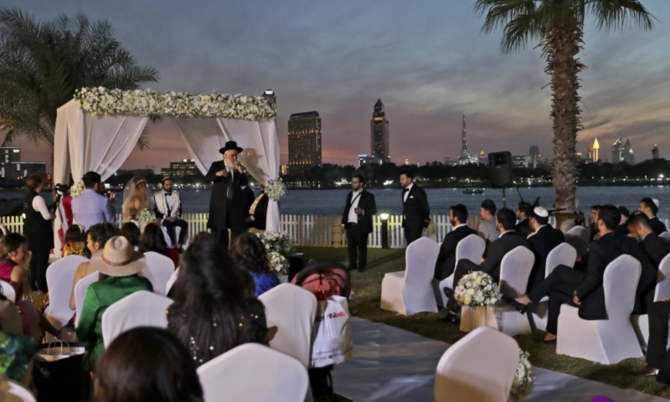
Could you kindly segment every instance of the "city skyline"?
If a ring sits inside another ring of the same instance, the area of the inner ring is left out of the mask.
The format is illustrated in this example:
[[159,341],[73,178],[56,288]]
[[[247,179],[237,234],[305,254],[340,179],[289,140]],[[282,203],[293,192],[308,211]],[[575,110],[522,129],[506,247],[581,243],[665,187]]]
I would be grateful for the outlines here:
[[[156,67],[162,76],[158,83],[145,86],[153,89],[198,92],[216,91],[257,95],[269,88],[276,90],[278,109],[277,127],[281,145],[282,164],[288,161],[287,121],[291,114],[304,110],[318,110],[323,121],[323,163],[356,164],[358,154],[369,153],[370,107],[378,98],[384,99],[387,119],[394,123],[390,135],[390,158],[396,162],[408,159],[422,163],[457,156],[461,146],[461,119],[464,108],[468,111],[468,142],[483,145],[488,153],[509,149],[513,155],[526,155],[530,144],[539,145],[545,159],[552,157],[549,78],[543,72],[545,64],[533,43],[517,54],[503,54],[499,48],[500,32],[488,35],[480,33],[483,20],[473,12],[474,0],[454,2],[428,1],[417,7],[402,1],[344,2],[316,4],[299,1],[274,2],[257,0],[241,3],[204,1],[195,8],[173,0],[137,2],[121,0],[112,4],[64,0],[60,2],[5,0],[6,7],[18,7],[41,20],[52,20],[60,14],[84,13],[92,19],[109,19],[118,39],[142,64]],[[646,0],[644,4],[657,19],[654,31],[597,32],[591,21],[587,22],[584,51],[578,57],[588,68],[580,75],[584,130],[578,133],[578,152],[586,153],[595,136],[604,144],[613,144],[621,132],[634,146],[636,163],[651,158],[654,145],[658,144],[661,158],[670,156],[668,80],[665,73],[670,67],[670,49],[663,45],[670,40],[670,1]],[[123,167],[168,166],[169,162],[190,158],[169,118],[158,126],[149,125],[151,150],[134,152]],[[43,143],[37,148],[22,140],[14,145],[23,146],[26,159],[50,161],[52,151]]]

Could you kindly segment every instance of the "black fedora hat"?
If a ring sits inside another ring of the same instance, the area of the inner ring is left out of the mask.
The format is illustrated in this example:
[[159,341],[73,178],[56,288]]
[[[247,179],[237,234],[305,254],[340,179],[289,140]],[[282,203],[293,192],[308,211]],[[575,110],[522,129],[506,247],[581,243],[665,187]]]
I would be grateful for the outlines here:
[[219,150],[220,153],[223,154],[227,151],[230,150],[235,150],[239,153],[243,151],[243,148],[237,146],[237,143],[234,141],[227,141],[224,147]]

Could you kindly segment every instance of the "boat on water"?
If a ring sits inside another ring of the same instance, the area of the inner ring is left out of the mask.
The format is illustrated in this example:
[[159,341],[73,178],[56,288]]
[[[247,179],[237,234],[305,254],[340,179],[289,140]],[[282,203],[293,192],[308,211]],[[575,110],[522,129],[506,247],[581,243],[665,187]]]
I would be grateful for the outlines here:
[[467,188],[463,190],[463,194],[470,195],[484,194],[485,189],[481,188]]

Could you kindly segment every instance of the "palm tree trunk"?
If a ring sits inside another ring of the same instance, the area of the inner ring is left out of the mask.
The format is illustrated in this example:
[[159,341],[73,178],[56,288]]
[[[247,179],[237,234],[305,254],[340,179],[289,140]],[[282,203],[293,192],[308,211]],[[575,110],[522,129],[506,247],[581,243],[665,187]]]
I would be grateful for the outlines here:
[[546,33],[543,51],[543,55],[547,61],[545,72],[551,76],[552,100],[552,108],[551,115],[554,130],[553,147],[554,154],[553,167],[553,183],[556,195],[555,208],[563,208],[568,213],[576,213],[575,197],[577,176],[576,157],[576,136],[581,127],[578,89],[580,88],[578,74],[584,67],[576,57],[580,50],[583,42],[583,33],[581,28],[567,28],[561,25],[555,25]]

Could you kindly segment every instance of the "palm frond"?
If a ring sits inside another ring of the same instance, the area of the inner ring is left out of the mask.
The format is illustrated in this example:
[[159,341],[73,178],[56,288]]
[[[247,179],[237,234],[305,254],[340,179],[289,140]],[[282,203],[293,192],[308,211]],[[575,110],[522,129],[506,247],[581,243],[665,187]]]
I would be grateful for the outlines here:
[[655,17],[649,12],[639,0],[585,0],[587,11],[594,15],[596,22],[596,26],[607,31],[625,29],[628,23],[649,30],[653,29]]

